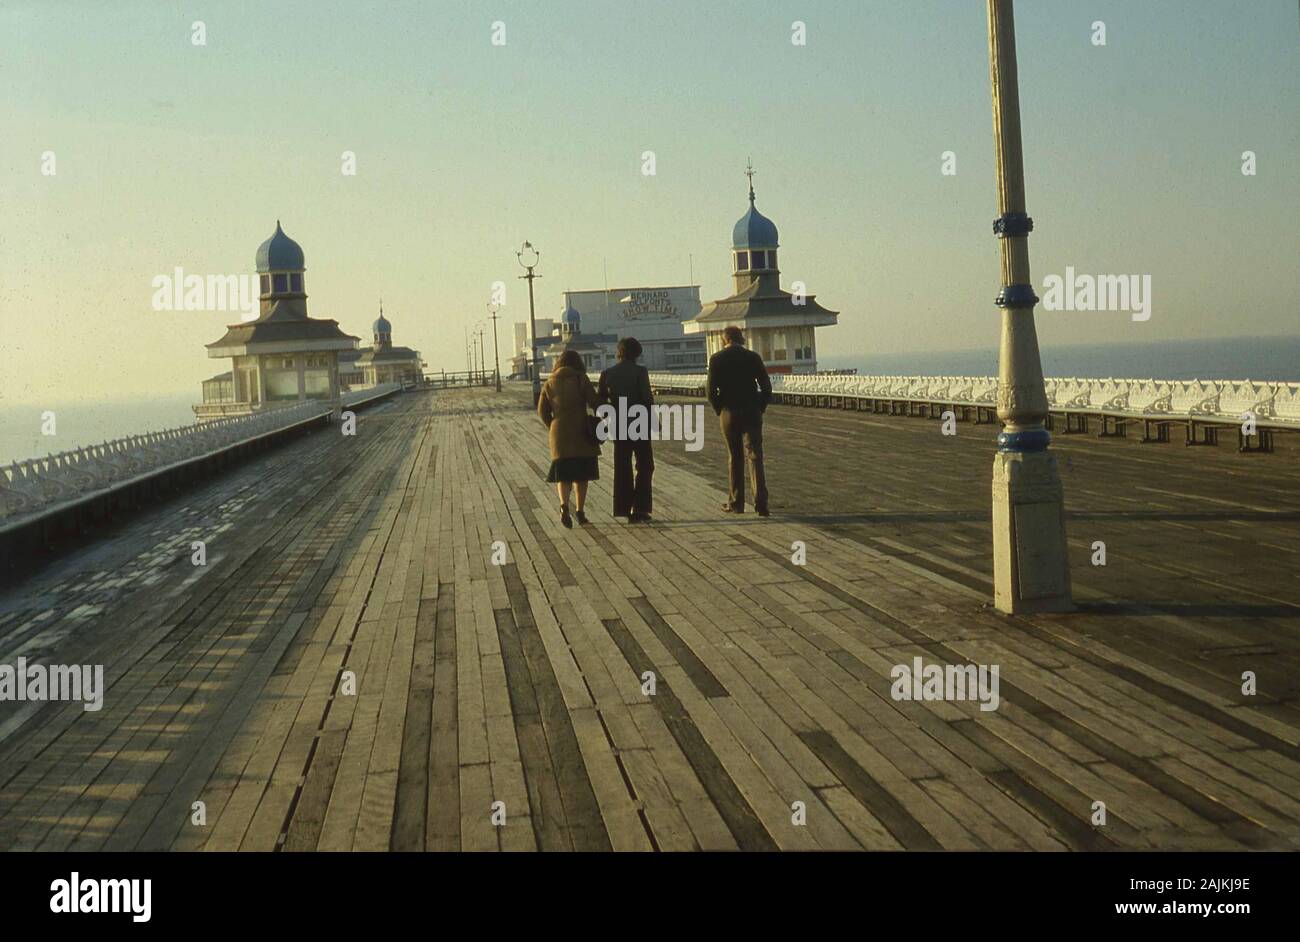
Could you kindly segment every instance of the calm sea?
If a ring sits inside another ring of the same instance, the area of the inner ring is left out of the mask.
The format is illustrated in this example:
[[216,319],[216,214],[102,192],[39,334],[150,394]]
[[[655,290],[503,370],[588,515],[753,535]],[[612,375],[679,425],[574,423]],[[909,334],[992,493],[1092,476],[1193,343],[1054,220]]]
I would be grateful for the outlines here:
[[[1041,354],[1045,376],[1068,377],[1183,379],[1241,379],[1300,382],[1300,337],[1241,337],[1206,340],[1135,344],[1066,345],[1043,347]],[[879,375],[997,375],[998,361],[996,348],[978,351],[922,352],[906,354],[819,355],[818,366],[824,369],[857,368],[860,373]]]
[[[101,400],[44,404],[0,404],[0,464],[59,452],[112,439],[191,424],[195,421],[191,406],[198,398],[197,393],[184,393],[139,400]],[[43,412],[54,412],[54,435],[43,435]]]
[[[1300,337],[1269,337],[1122,345],[1111,344],[1046,347],[1042,353],[1045,375],[1054,376],[1183,379],[1238,379],[1300,381]],[[0,463],[62,451],[115,438],[193,423],[194,394],[185,393],[142,400],[77,402],[49,405],[0,405]],[[818,364],[826,369],[857,368],[861,373],[895,375],[997,375],[997,351],[922,352],[911,354],[822,355]],[[42,413],[51,408],[55,413],[55,436],[42,435]]]

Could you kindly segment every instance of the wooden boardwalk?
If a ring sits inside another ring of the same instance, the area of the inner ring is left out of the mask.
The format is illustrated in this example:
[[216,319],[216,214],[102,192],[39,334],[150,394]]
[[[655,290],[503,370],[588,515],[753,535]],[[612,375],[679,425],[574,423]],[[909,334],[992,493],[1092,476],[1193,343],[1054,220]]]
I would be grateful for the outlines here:
[[[559,524],[543,430],[517,390],[414,393],[359,415],[356,439],[325,432],[291,444],[124,525],[115,533],[0,593],[0,660],[105,665],[105,707],[0,703],[0,849],[410,850],[967,849],[1294,849],[1300,845],[1300,564],[1300,472],[1292,454],[1259,457],[1059,435],[1079,614],[1009,618],[990,609],[988,514],[992,430],[963,425],[952,439],[926,420],[774,407],[767,426],[773,517],[721,515],[721,446],[711,412],[702,453],[664,442],[657,451],[655,524],[636,528],[609,518],[609,454],[589,501],[593,526],[566,531]],[[919,655],[931,664],[999,664],[1001,705],[892,699],[890,669]],[[190,564],[192,541],[207,541],[207,566]],[[1089,564],[1095,540],[1107,543],[1107,566]],[[1259,693],[1241,694],[1245,670],[1257,672]],[[806,545],[806,566],[790,562],[794,542]],[[1093,824],[1094,802],[1105,802],[1106,824]]]

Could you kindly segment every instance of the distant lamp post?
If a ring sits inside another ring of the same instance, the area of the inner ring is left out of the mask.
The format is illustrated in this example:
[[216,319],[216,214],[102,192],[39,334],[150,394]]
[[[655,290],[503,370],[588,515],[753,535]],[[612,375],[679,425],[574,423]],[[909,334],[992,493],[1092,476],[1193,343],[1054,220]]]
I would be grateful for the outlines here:
[[500,305],[493,303],[489,303],[487,307],[490,313],[490,318],[492,322],[492,327],[494,343],[494,368],[495,392],[501,392],[501,382],[499,366],[499,351],[497,329],[498,312]]
[[533,398],[534,406],[539,401],[541,392],[540,372],[537,360],[537,341],[535,319],[533,280],[542,276],[535,275],[534,270],[540,259],[540,253],[526,240],[516,254],[521,266],[526,270],[526,275],[520,277],[528,281],[529,296],[530,340],[530,372],[533,384]]
[[478,358],[480,373],[478,381],[479,385],[486,385],[485,355],[484,340],[484,327],[481,321],[476,327],[478,342]]
[[1061,480],[1055,457],[1048,452],[1051,437],[1046,427],[1048,409],[1033,312],[1037,300],[1030,273],[1027,238],[1034,225],[1025,210],[1023,164],[1012,0],[988,0],[989,41],[999,216],[992,227],[1000,242],[1001,288],[995,303],[1002,309],[997,414],[1003,425],[993,469],[993,530],[995,606],[1008,613],[1068,611],[1072,606]]

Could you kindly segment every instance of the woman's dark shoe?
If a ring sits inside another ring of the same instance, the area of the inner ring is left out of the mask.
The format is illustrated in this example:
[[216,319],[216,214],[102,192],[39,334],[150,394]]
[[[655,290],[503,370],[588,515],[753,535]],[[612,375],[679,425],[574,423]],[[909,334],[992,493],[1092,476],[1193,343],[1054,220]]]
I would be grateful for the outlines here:
[[573,525],[568,506],[566,505],[561,505],[560,512],[560,520],[563,526],[571,529]]
[[581,525],[585,525],[589,524],[589,521],[583,510],[577,510],[575,513],[576,520]]

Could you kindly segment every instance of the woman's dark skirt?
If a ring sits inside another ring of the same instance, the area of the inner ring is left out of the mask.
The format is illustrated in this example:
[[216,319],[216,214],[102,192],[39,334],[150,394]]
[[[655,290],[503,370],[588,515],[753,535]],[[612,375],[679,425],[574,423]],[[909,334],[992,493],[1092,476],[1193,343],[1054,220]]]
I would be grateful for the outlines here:
[[553,460],[546,480],[549,483],[599,480],[599,460],[595,457],[575,457]]

